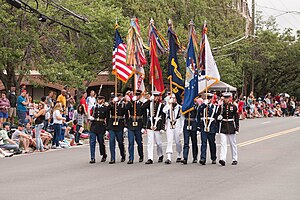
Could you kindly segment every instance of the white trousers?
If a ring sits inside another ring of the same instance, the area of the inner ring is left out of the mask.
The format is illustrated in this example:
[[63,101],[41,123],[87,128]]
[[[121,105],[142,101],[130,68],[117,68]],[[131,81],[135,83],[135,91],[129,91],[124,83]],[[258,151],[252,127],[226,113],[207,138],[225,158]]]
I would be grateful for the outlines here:
[[147,134],[148,144],[147,148],[148,154],[148,159],[151,159],[153,162],[153,152],[155,142],[157,146],[157,153],[158,157],[162,156],[163,155],[162,144],[162,140],[161,133],[158,131],[154,131],[150,129],[147,129]]
[[236,138],[236,134],[226,134],[220,133],[220,139],[221,147],[220,156],[220,160],[226,161],[227,151],[227,138],[230,144],[232,157],[232,161],[237,161],[238,157],[237,148]]
[[173,152],[173,140],[175,140],[176,146],[176,150],[178,154],[178,157],[181,157],[182,147],[181,141],[182,129],[179,127],[175,127],[175,129],[171,129],[168,127],[166,131],[167,139],[167,146],[166,153],[168,154],[172,154]]

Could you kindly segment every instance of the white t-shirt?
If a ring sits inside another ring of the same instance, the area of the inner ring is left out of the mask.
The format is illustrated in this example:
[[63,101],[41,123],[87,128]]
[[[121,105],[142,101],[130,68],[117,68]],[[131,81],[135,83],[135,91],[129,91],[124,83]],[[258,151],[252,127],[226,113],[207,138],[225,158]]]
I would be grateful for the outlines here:
[[53,123],[56,124],[62,124],[62,120],[59,120],[56,118],[60,116],[61,118],[62,116],[59,110],[55,110],[53,113]]
[[88,104],[88,108],[89,110],[93,108],[96,102],[96,98],[94,97],[89,96],[86,100],[87,104]]

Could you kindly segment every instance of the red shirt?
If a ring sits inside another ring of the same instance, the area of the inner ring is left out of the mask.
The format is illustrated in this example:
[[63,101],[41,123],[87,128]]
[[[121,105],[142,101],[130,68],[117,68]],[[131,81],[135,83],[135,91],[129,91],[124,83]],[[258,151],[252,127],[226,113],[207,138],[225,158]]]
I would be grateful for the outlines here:
[[86,102],[86,100],[83,96],[80,101],[80,105],[83,105],[85,107],[85,111],[88,112],[88,106]]
[[238,113],[242,113],[243,112],[244,102],[243,101],[239,101],[238,106]]

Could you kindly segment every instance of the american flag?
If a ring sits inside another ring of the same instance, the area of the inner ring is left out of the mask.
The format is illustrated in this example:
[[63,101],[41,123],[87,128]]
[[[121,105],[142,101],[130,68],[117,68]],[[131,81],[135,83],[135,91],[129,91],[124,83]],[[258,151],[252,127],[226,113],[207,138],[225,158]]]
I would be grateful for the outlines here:
[[119,33],[117,27],[116,29],[114,41],[113,54],[112,73],[117,76],[118,79],[126,83],[131,76],[133,71],[133,70],[132,66],[127,66],[126,61],[126,44],[124,44],[122,39]]

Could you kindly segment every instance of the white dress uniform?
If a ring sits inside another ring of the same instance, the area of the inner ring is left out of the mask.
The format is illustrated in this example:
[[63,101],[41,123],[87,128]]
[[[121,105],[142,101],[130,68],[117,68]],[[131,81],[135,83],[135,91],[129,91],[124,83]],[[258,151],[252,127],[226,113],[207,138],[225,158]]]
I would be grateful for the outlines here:
[[[171,160],[171,156],[173,152],[173,140],[175,139],[176,146],[176,150],[178,154],[177,156],[177,160],[181,159],[182,148],[181,139],[183,129],[184,117],[181,113],[181,105],[180,105],[176,103],[176,105],[171,112],[171,105],[169,104],[166,105],[163,110],[167,117],[166,121],[166,125],[167,129],[166,128],[167,142],[167,148],[166,150],[167,158],[170,162]],[[172,127],[171,120],[172,118],[173,120],[173,125]]]

